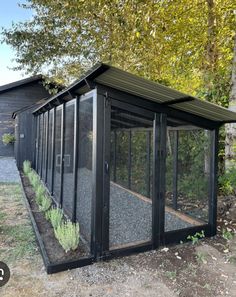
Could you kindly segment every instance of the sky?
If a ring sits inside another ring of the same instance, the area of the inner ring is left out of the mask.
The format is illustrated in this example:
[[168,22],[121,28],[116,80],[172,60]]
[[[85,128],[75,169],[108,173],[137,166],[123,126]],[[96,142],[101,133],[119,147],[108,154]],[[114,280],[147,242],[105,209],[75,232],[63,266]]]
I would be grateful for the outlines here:
[[[28,10],[29,9],[24,9],[18,6],[18,3],[26,3],[26,0],[1,0],[0,5],[0,31],[2,27],[7,28],[11,27],[12,22],[24,21],[30,19],[32,15],[32,11]],[[15,53],[13,49],[9,46],[5,44],[0,44],[0,86],[5,84],[25,78],[23,72],[11,70],[7,68],[14,66],[14,62],[12,61],[15,57]],[[2,37],[0,33],[0,40]]]

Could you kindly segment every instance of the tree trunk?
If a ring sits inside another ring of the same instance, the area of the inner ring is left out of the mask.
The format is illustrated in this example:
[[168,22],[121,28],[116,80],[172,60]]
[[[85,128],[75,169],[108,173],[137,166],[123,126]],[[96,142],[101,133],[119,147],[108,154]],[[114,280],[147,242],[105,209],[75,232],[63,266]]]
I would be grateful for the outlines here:
[[[230,168],[234,165],[235,167],[236,153],[236,123],[231,123],[233,124],[227,124],[226,127],[226,131],[225,152],[225,166],[226,170]],[[232,68],[231,87],[231,91],[229,101],[229,109],[236,112],[236,35],[235,33],[234,46],[234,54]]]

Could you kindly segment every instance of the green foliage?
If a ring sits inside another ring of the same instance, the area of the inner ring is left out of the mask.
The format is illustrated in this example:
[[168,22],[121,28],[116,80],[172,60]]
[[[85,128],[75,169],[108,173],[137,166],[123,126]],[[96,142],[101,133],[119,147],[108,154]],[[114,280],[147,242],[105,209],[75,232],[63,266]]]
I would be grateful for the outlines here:
[[10,251],[8,250],[5,257],[3,258],[11,262],[13,261],[22,259],[23,257],[27,257],[31,256],[35,253],[36,247],[34,234],[32,228],[29,224],[21,224],[13,226],[9,225],[5,225],[1,228],[2,232],[2,234],[8,237],[9,242],[14,243],[11,247]]
[[236,192],[236,166],[234,167],[232,167],[226,171],[223,175],[219,176],[218,180],[219,182],[219,189],[221,190],[222,194],[226,195],[235,194]]
[[[20,5],[25,8],[32,8],[35,12],[33,18],[25,22],[13,24],[12,28],[3,30],[4,41],[11,45],[17,52],[18,69],[23,68],[30,73],[48,70],[48,74],[55,77],[60,81],[68,77],[75,78],[96,61],[104,61],[152,80],[164,82],[178,89],[194,95],[201,90],[202,97],[212,100],[227,100],[228,96],[224,81],[230,76],[233,48],[233,38],[235,27],[234,0],[221,0],[211,9],[208,1],[184,0],[178,3],[171,1],[79,1],[29,0],[26,5]],[[213,25],[208,21],[213,19]]]
[[32,179],[34,178],[35,174],[35,173],[32,169],[28,174],[27,176],[31,185],[32,185]]
[[42,195],[44,196],[41,196],[39,208],[40,211],[44,212],[48,211],[51,206],[52,202],[51,198],[46,195]]
[[31,162],[27,160],[26,159],[23,163],[23,171],[26,176],[28,176],[28,175],[31,170]]
[[234,236],[234,233],[231,231],[226,230],[228,229],[223,229],[222,232],[222,236],[225,240],[229,241],[227,240],[232,240]]
[[207,264],[207,262],[206,258],[207,254],[202,252],[197,252],[197,256],[196,257],[198,262],[200,262],[204,264]]
[[34,171],[34,173],[31,179],[31,184],[34,190],[36,191],[37,189],[41,184],[41,182],[39,177]]
[[42,200],[44,199],[45,193],[46,192],[44,187],[43,185],[39,185],[36,190],[35,194],[36,198],[35,196],[36,204],[37,202],[38,206],[42,205]]
[[175,279],[176,279],[177,274],[176,270],[174,271],[166,271],[165,273],[166,277],[167,277],[172,280]]
[[79,228],[79,224],[77,223],[73,223],[69,221],[66,221],[61,224],[55,229],[54,228],[55,235],[61,245],[65,251],[66,252],[67,252],[71,250],[76,250],[78,246],[79,242],[80,235]]
[[50,221],[54,229],[56,229],[62,222],[63,217],[63,213],[61,209],[56,207],[52,207],[51,209],[46,212],[46,219]]
[[191,240],[193,245],[195,245],[199,240],[200,239],[205,237],[205,235],[203,229],[200,233],[198,232],[194,233],[196,234],[192,236],[190,235],[186,238],[190,240]]
[[28,174],[28,178],[35,192],[37,191],[38,187],[42,186],[40,179],[38,175],[35,171],[31,169],[31,170]]
[[[191,199],[197,201],[202,200],[207,201],[209,177],[209,166],[210,162],[209,149],[209,134],[202,129],[194,130],[182,130],[178,132],[178,195],[190,200]],[[167,137],[167,153],[168,151],[166,162],[166,183],[167,191],[172,192],[173,190],[173,164],[174,136],[172,131],[169,131]]]
[[[137,130],[131,132],[131,156],[132,160],[131,173],[131,189],[136,192],[141,194],[147,196],[147,192],[148,186],[146,182],[146,172],[148,157],[152,160],[152,145],[150,145],[150,156],[147,156],[147,139],[149,131],[150,133],[150,141],[151,143],[152,135],[151,131],[143,130]],[[125,130],[116,131],[116,182],[123,186],[126,187],[128,186],[128,153],[129,133],[130,131]],[[115,150],[114,143],[114,131],[111,136],[111,178],[114,179],[113,173],[114,163]],[[153,172],[150,169],[150,175]],[[153,178],[150,176],[150,182]]]
[[11,144],[15,142],[15,136],[13,134],[9,133],[4,133],[2,136],[2,142],[6,145]]

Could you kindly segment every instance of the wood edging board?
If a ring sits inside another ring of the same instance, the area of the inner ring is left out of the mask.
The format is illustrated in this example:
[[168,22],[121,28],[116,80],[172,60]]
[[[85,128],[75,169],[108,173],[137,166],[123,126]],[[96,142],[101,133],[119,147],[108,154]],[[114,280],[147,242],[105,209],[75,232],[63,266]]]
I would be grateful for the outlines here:
[[23,199],[29,214],[31,222],[37,241],[39,248],[47,274],[51,274],[72,269],[81,267],[92,264],[94,261],[94,257],[92,256],[87,257],[83,257],[79,259],[64,261],[53,263],[50,261],[48,256],[42,239],[34,217],[29,203],[25,192],[21,176],[20,177],[20,184],[22,192]]

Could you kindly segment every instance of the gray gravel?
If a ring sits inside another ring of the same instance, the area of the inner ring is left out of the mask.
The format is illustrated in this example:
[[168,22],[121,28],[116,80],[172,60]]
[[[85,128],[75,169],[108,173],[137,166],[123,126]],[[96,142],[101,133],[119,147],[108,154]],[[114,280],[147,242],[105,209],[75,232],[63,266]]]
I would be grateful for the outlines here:
[[9,158],[4,157],[0,157],[0,182],[16,182],[16,183],[20,181],[19,173],[17,168],[15,159],[13,158],[7,157]]
[[[110,242],[110,246],[113,247],[117,245],[125,244],[140,241],[146,241],[151,240],[152,232],[152,203],[140,199],[135,195],[111,183],[110,194],[110,228],[109,232]],[[85,168],[81,168],[78,172],[78,187],[77,212],[78,220],[80,224],[81,235],[89,241],[90,240],[91,222],[91,212],[92,190],[92,172]],[[174,215],[166,212],[165,219],[165,231],[175,230],[185,228],[191,226],[190,224],[180,219]],[[66,201],[64,197],[64,202]]]

